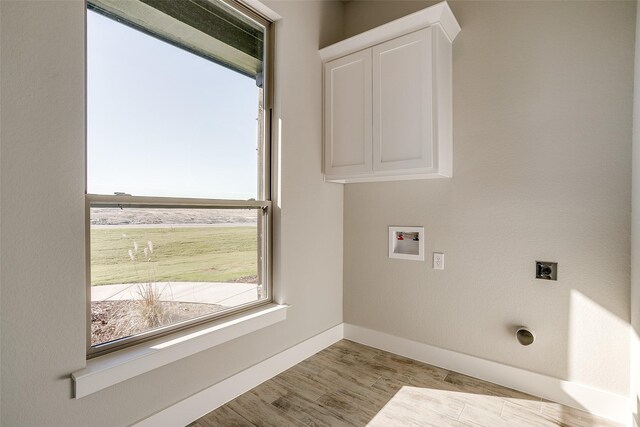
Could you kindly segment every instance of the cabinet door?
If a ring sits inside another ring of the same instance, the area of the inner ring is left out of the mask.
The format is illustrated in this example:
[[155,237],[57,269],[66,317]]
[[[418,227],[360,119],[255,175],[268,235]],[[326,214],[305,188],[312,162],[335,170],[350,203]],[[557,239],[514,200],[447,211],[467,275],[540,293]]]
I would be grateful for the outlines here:
[[373,171],[400,171],[408,169],[429,169],[434,167],[432,81],[432,28],[427,28],[389,41],[373,47]]
[[371,74],[371,48],[326,63],[324,67],[325,90],[324,107],[325,120],[324,139],[324,152],[325,174],[329,177],[343,177],[372,172],[372,164],[371,137],[372,133]]

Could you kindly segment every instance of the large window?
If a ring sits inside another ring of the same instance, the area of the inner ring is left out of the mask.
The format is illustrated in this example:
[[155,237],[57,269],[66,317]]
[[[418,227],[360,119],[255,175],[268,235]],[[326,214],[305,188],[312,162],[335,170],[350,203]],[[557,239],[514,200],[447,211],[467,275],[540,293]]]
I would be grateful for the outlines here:
[[241,5],[214,0],[165,1],[161,0],[90,0],[87,13],[87,215],[88,353],[90,357],[270,301],[270,223],[269,134],[270,76],[267,52],[270,38],[269,23]]

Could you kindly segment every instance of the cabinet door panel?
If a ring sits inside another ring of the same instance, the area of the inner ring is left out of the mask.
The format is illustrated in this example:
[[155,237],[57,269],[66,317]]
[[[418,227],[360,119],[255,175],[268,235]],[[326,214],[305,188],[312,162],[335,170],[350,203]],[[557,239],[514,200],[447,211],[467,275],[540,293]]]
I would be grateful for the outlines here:
[[415,169],[428,169],[434,167],[433,138],[432,53],[432,28],[427,28],[378,45],[373,48],[373,170],[380,171]]
[[372,172],[371,136],[372,132],[371,75],[371,48],[330,62],[325,63],[325,145],[325,173],[329,176],[345,176]]

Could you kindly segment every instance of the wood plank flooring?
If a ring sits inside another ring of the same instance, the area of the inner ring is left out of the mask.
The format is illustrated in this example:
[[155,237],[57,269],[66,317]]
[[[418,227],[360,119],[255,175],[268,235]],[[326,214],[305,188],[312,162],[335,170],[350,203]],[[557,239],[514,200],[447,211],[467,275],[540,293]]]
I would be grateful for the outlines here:
[[619,427],[620,425],[575,409],[471,377],[422,363],[346,340],[342,340],[192,423],[187,427],[318,426],[378,426],[382,427],[405,426],[472,426],[497,427],[508,426]]

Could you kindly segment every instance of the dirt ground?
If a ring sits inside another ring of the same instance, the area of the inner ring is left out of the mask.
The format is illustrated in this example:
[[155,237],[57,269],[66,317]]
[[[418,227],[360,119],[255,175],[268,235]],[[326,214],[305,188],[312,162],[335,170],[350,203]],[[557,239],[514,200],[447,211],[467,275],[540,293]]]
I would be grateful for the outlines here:
[[[124,300],[120,301],[108,301],[92,302],[91,310],[92,314],[91,321],[92,345],[106,342],[144,332],[148,329],[141,319],[141,307],[140,302],[131,300]],[[160,302],[165,314],[165,321],[162,326],[179,322],[210,314],[225,309],[222,305],[173,302]]]

